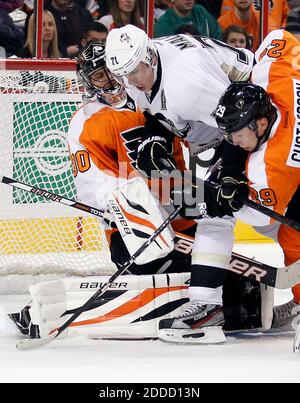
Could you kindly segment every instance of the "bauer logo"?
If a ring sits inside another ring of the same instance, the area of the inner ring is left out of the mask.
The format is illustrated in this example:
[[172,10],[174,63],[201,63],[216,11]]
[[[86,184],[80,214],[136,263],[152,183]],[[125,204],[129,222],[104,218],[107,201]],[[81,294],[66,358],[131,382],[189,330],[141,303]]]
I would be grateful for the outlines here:
[[246,262],[242,261],[238,259],[232,259],[230,263],[230,268],[229,266],[230,271],[232,271],[236,273],[241,274],[246,277],[254,278],[256,281],[261,282],[262,279],[266,276],[267,272],[267,271],[261,268]]
[[[94,289],[101,288],[107,286],[108,283],[104,282],[81,282],[79,288],[82,289]],[[114,282],[110,283],[108,288],[113,289],[127,289],[128,287],[128,283],[126,282]]]
[[110,207],[116,223],[121,235],[123,236],[127,235],[132,234],[132,232],[126,219],[120,207],[116,202],[115,200],[108,200],[108,203]]

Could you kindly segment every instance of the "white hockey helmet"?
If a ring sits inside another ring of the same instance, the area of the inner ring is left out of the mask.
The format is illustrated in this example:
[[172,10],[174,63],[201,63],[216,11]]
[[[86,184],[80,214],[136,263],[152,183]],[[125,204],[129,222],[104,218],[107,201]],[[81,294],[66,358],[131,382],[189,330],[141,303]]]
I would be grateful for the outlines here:
[[123,27],[112,29],[109,33],[107,38],[105,51],[106,59],[106,64],[110,71],[117,76],[123,76],[128,74],[135,70],[138,65],[142,62],[153,67],[155,58],[157,54],[155,49],[151,40],[143,30],[135,26],[129,24]]

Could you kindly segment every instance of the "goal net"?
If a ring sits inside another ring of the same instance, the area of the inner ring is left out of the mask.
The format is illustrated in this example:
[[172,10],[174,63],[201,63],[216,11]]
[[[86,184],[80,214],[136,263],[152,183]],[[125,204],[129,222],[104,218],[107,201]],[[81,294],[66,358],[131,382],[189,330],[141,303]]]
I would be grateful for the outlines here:
[[[68,127],[71,116],[81,104],[82,97],[84,90],[76,80],[75,61],[38,61],[13,59],[0,61],[0,174],[11,178],[52,192],[70,199],[78,200],[76,194],[66,140]],[[78,274],[110,274],[115,271],[115,267],[110,260],[105,236],[97,218],[58,203],[49,201],[31,193],[0,183],[0,276],[11,274],[71,273]]]

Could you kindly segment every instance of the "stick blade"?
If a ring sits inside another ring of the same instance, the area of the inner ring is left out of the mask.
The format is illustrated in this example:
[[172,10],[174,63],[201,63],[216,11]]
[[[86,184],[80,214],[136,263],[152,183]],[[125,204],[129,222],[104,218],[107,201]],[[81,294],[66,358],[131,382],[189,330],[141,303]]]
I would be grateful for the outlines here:
[[58,336],[58,331],[56,331],[52,333],[52,334],[42,338],[38,339],[29,339],[23,340],[16,345],[16,348],[21,351],[25,351],[37,348],[44,346],[48,344]]

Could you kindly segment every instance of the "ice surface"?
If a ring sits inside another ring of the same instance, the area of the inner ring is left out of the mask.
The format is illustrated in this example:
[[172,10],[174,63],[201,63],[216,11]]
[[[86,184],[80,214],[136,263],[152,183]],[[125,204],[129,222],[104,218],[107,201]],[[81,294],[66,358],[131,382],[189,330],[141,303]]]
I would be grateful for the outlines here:
[[[119,382],[125,383],[130,382],[146,383],[151,382],[185,382],[270,382],[279,383],[300,381],[300,355],[292,354],[292,337],[272,337],[268,336],[252,339],[237,339],[229,338],[225,344],[205,346],[189,345],[173,345],[154,340],[150,341],[123,341],[91,340],[81,337],[57,340],[39,349],[28,351],[18,351],[15,346],[21,338],[10,325],[5,322],[2,315],[0,322],[0,382],[51,382],[80,382],[85,383],[94,382],[98,383]],[[258,245],[237,245],[234,251],[244,254],[273,265],[283,266],[282,254],[278,245],[270,244],[260,244]],[[276,304],[288,301],[291,297],[290,290],[276,291]],[[0,301],[2,309],[6,309],[3,297]]]

